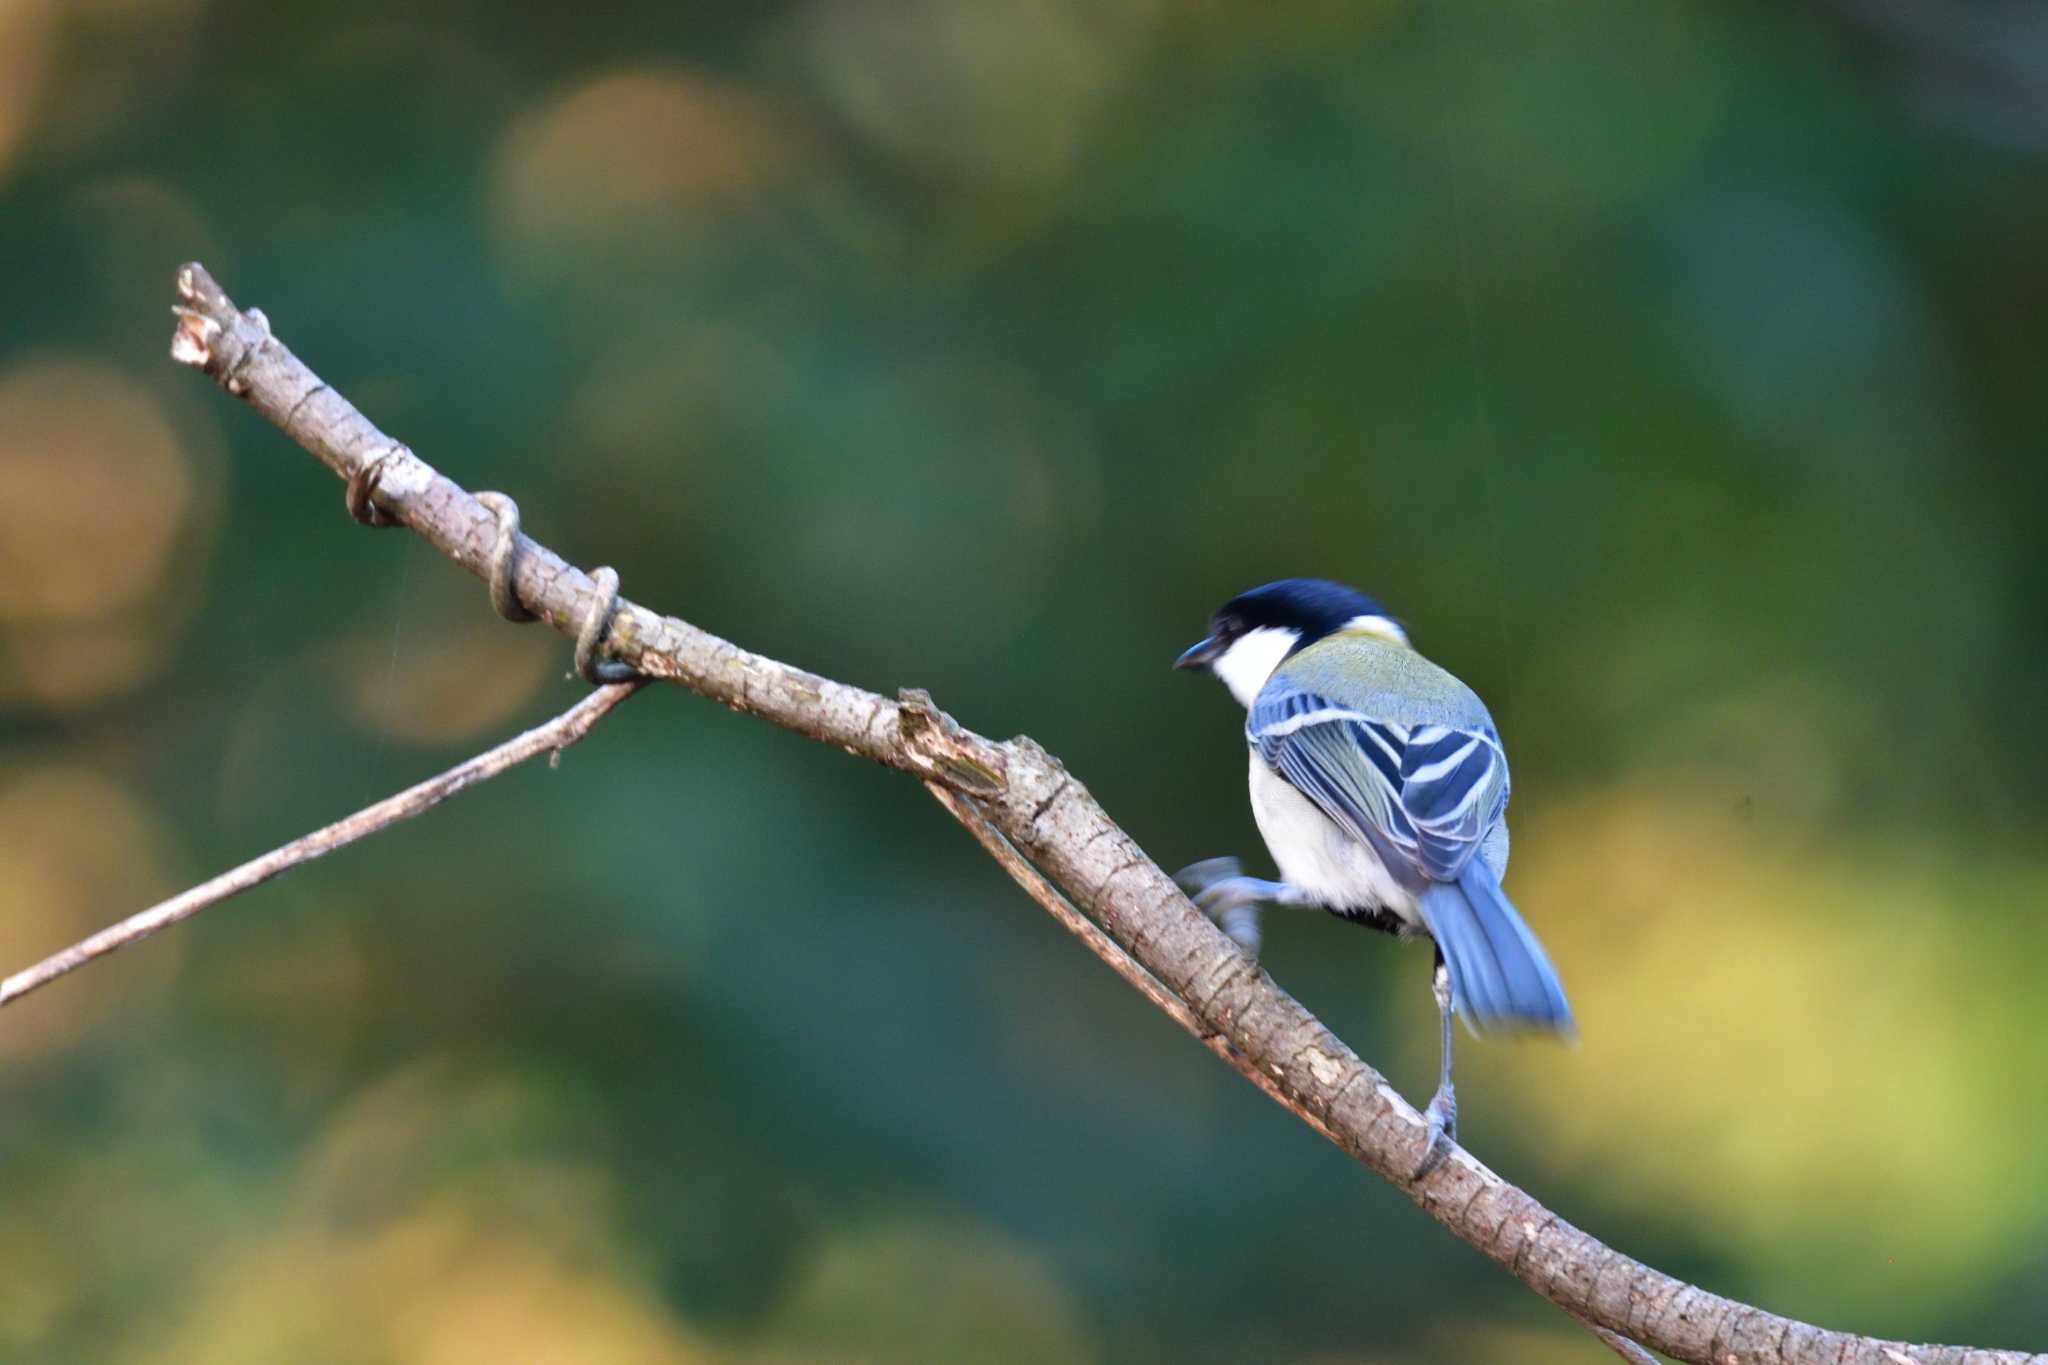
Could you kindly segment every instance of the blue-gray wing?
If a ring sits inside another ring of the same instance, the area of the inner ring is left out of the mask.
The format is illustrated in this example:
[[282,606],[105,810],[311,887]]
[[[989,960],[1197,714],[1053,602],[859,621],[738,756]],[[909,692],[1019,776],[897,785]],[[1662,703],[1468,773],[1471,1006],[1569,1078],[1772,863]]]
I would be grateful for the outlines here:
[[1500,742],[1490,723],[1471,729],[1436,724],[1406,725],[1385,721],[1310,691],[1272,684],[1255,699],[1247,720],[1247,739],[1262,759],[1335,822],[1374,847],[1385,861],[1393,853],[1408,865],[1405,869],[1389,863],[1389,871],[1453,882],[1504,812],[1509,792],[1508,770]]

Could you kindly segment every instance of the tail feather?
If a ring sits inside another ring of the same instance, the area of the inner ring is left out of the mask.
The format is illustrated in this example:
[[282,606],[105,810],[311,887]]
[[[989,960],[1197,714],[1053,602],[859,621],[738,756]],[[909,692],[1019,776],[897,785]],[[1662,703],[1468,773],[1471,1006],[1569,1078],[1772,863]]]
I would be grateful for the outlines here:
[[1450,979],[1454,1007],[1474,1031],[1495,1027],[1541,1028],[1569,1034],[1575,1027],[1562,985],[1543,948],[1506,897],[1493,873],[1476,857],[1469,862],[1455,883],[1430,883],[1419,898],[1422,917],[1442,953]]

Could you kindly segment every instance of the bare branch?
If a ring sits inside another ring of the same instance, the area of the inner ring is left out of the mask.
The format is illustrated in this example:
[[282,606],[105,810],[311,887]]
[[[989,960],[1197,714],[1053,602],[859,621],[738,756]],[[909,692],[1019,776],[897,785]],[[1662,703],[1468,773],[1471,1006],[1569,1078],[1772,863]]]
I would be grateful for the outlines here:
[[[934,797],[974,836],[979,844],[1029,895],[1111,969],[1194,1038],[1276,1102],[1333,1144],[1343,1146],[1341,1138],[1315,1113],[1302,1106],[1275,1081],[1221,1035],[1207,1029],[1186,1005],[1158,982],[1144,967],[1080,911],[985,819],[973,801],[932,780],[925,785]],[[1575,1313],[1570,1315],[1616,1354],[1633,1365],[1657,1365],[1655,1359],[1634,1342]]]
[[[957,725],[920,693],[893,700],[792,667],[621,599],[611,629],[612,652],[641,671],[970,799],[988,826],[1051,887],[1020,878],[1044,904],[1055,886],[1100,926],[1186,1014],[1168,1010],[1206,1044],[1213,1037],[1266,1079],[1260,1085],[1365,1165],[1400,1188],[1448,1229],[1577,1318],[1682,1361],[1721,1365],[2048,1365],[2048,1356],[1884,1341],[1817,1329],[1696,1288],[1621,1254],[1562,1219],[1459,1148],[1416,1179],[1430,1137],[1420,1117],[1392,1087],[1211,925],[1056,759],[1027,738],[998,743]],[[345,478],[386,454],[375,498],[384,510],[480,578],[487,578],[495,519],[474,497],[387,436],[283,347],[260,314],[241,312],[196,263],[181,269],[173,358],[202,370]],[[563,634],[573,634],[596,590],[586,575],[522,536],[514,585],[524,605]]]
[[0,982],[0,1006],[7,1005],[52,980],[297,867],[428,810],[464,790],[543,753],[556,754],[583,738],[598,721],[639,688],[639,683],[619,683],[596,689],[563,714],[443,773],[274,850],[117,923]]

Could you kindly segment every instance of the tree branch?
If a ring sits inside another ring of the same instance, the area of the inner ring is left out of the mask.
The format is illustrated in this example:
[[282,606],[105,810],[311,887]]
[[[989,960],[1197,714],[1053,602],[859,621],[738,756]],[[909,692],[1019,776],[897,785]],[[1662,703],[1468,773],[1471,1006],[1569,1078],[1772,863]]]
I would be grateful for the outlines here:
[[274,850],[132,916],[0,981],[0,1008],[11,1003],[52,980],[297,867],[428,810],[464,790],[543,753],[557,754],[584,737],[596,723],[641,686],[637,683],[620,683],[598,688],[561,715],[443,773]]
[[[2048,1365],[2048,1356],[1891,1342],[1817,1329],[1696,1288],[1614,1251],[1556,1215],[1459,1148],[1416,1180],[1430,1138],[1420,1117],[1392,1087],[1210,924],[1058,761],[1026,737],[998,743],[956,725],[920,693],[892,700],[778,662],[620,598],[611,631],[611,652],[647,674],[918,778],[944,791],[949,810],[964,799],[1018,859],[1013,866],[974,821],[962,822],[1056,916],[1054,883],[1133,959],[1164,995],[1134,984],[1233,1065],[1260,1073],[1262,1088],[1412,1199],[1448,1229],[1573,1316],[1681,1360],[1706,1365]],[[374,497],[384,510],[480,578],[487,577],[495,519],[474,497],[385,435],[276,340],[262,315],[239,311],[200,265],[181,269],[173,356],[216,379],[344,478],[389,452]],[[523,536],[514,581],[521,602],[560,632],[572,635],[595,591],[588,576]],[[1101,940],[1084,933],[1084,942],[1106,957]]]
[[1206,1028],[1189,1007],[1158,982],[1142,965],[1081,912],[989,823],[975,803],[935,781],[925,783],[929,791],[974,836],[983,848],[1023,889],[1093,953],[1195,1039],[1322,1136],[1341,1146],[1340,1138],[1315,1114],[1301,1105],[1224,1036]]

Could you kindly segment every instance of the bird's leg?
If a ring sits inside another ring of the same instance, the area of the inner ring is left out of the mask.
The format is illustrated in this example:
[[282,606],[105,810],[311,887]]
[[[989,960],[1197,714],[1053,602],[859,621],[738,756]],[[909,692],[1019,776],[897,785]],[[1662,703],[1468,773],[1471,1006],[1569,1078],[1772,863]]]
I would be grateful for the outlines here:
[[1306,896],[1298,889],[1284,882],[1268,881],[1242,875],[1240,862],[1234,857],[1218,857],[1192,864],[1174,875],[1176,881],[1204,914],[1213,920],[1249,956],[1256,959],[1260,945],[1260,903],[1289,904],[1308,904]]
[[1262,944],[1261,906],[1255,901],[1230,906],[1216,914],[1215,921],[1227,936],[1255,963],[1258,959]]
[[1442,1138],[1455,1142],[1457,1107],[1452,1080],[1453,1016],[1449,974],[1440,951],[1436,960],[1432,989],[1440,1014],[1441,1028],[1440,1077],[1437,1089],[1423,1114],[1429,1133],[1429,1144],[1421,1167],[1415,1175],[1418,1179],[1432,1167],[1437,1149]]

